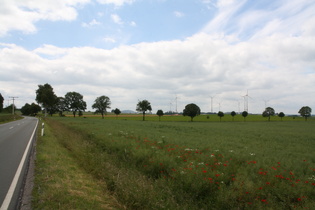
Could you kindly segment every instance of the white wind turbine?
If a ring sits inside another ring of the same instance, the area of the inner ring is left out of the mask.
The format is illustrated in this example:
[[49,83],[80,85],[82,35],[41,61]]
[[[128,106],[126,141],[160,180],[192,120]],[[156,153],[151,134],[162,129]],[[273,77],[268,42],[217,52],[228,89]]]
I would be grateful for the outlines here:
[[212,96],[210,96],[211,100],[211,113],[213,113],[213,98],[214,98],[216,94]]
[[248,107],[248,99],[251,98],[248,94],[248,89],[246,95],[242,96],[244,99],[244,111],[248,112],[249,108]]

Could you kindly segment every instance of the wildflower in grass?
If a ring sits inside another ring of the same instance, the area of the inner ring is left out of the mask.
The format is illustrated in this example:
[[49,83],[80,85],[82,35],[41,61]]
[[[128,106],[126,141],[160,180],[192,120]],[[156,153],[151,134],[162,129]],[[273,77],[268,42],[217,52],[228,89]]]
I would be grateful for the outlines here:
[[260,200],[264,203],[268,203],[266,199],[264,199]]
[[248,153],[252,156],[254,156],[256,154],[254,153]]
[[205,170],[203,170],[203,173],[207,173],[207,171]]
[[219,177],[221,175],[219,174],[215,174],[216,177]]

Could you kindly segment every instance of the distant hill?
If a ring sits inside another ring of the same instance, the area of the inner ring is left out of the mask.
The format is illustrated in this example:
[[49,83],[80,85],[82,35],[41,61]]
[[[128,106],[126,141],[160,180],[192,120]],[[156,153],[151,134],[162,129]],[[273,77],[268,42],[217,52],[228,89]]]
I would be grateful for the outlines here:
[[130,110],[122,110],[121,113],[130,114],[135,114],[137,112]]

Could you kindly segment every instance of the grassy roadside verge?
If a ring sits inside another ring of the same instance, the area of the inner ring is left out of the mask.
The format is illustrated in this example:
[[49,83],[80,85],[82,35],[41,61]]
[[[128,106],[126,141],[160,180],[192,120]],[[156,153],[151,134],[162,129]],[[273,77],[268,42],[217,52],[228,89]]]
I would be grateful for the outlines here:
[[[46,122],[45,127],[45,137],[38,137],[37,146],[37,151],[34,187],[33,191],[32,208],[35,209],[123,209],[123,207],[108,193],[106,185],[103,181],[95,179],[83,169],[80,166],[77,159],[72,156],[71,152],[62,145],[58,138],[62,137],[64,141],[81,138],[79,136],[67,131],[62,127],[55,127],[54,131]],[[56,132],[60,135],[55,136]]]
[[19,115],[5,114],[0,114],[0,124],[5,123],[12,121],[18,120],[23,118]]

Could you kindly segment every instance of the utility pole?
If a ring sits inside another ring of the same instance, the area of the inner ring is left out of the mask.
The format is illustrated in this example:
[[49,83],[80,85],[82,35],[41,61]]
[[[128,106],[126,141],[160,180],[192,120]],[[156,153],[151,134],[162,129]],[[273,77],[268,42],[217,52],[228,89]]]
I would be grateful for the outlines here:
[[13,116],[15,112],[14,111],[14,100],[19,97],[10,97],[8,98],[12,98],[13,102],[12,107],[12,114]]

